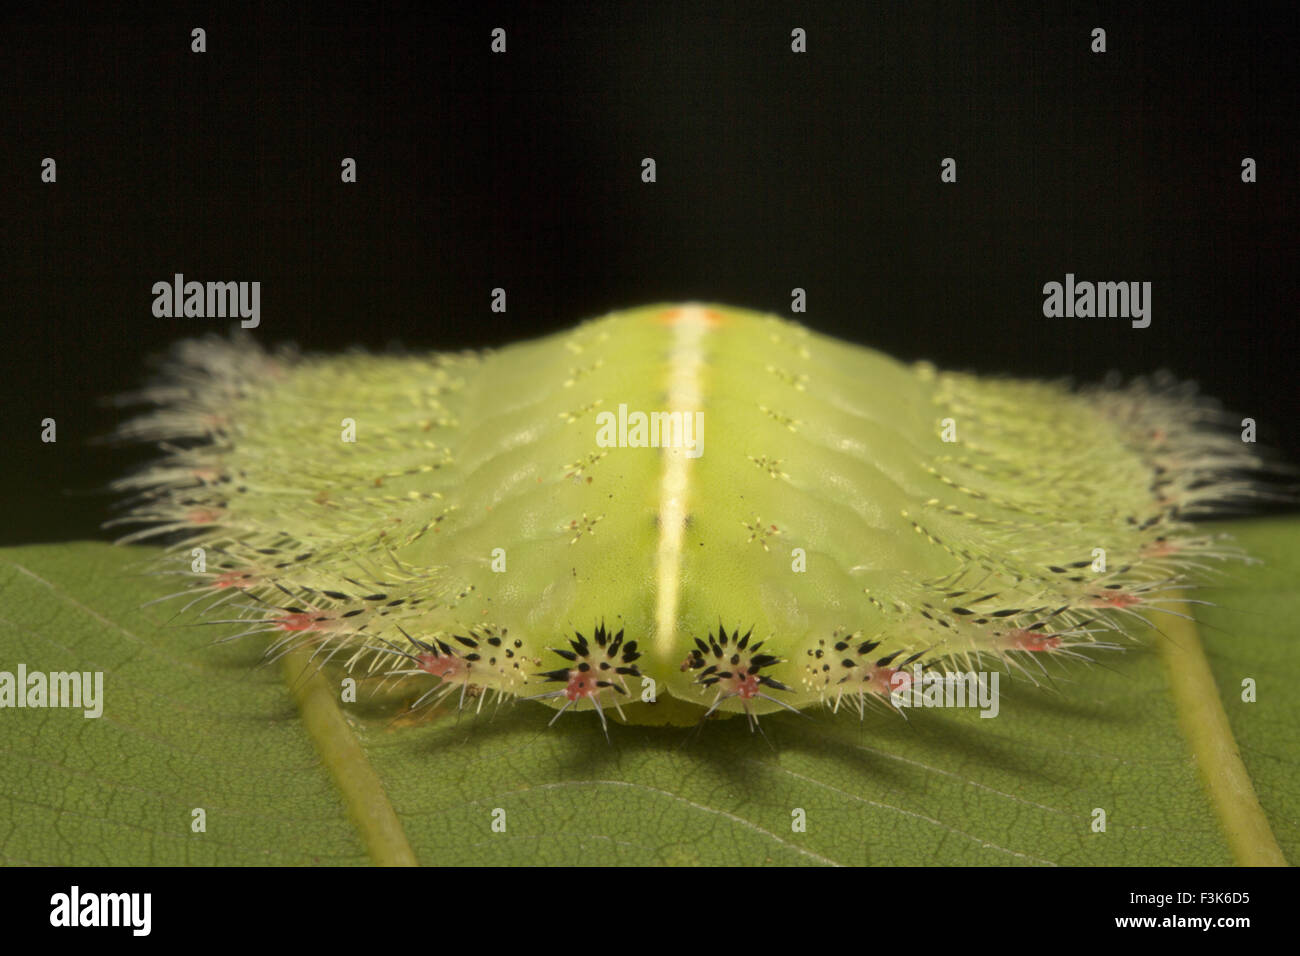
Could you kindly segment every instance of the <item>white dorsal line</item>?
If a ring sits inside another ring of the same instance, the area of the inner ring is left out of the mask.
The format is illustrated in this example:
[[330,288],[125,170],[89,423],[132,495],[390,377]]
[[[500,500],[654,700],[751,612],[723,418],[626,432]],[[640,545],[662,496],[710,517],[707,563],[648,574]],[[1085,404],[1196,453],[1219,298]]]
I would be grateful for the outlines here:
[[[689,469],[693,460],[688,457],[684,448],[665,448],[659,499],[659,539],[656,561],[657,598],[655,648],[656,656],[666,660],[676,642],[677,616],[681,576],[681,563],[689,494]],[[666,316],[672,323],[673,336],[668,357],[667,394],[668,412],[682,412],[684,417],[702,410],[703,397],[701,383],[704,362],[701,344],[710,324],[707,309],[697,305],[688,305],[673,310]]]

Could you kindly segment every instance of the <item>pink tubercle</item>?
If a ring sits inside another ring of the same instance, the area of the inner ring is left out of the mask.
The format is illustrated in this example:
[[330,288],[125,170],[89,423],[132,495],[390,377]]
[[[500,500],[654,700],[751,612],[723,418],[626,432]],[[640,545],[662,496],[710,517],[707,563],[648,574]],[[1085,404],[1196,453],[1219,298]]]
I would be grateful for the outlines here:
[[586,697],[593,696],[599,689],[596,683],[596,676],[591,672],[574,669],[569,672],[569,680],[565,690],[567,699],[573,701]]
[[222,589],[234,587],[239,588],[246,588],[252,585],[253,579],[251,574],[244,572],[229,572],[218,577],[213,583],[214,588]]
[[1016,629],[1007,633],[1006,639],[1012,649],[1029,652],[1039,652],[1055,650],[1061,646],[1061,637],[1023,629]]
[[434,653],[424,653],[418,657],[420,669],[445,680],[452,679],[461,675],[464,669],[464,662],[453,655],[442,655]]
[[1141,598],[1131,593],[1118,590],[1109,594],[1096,594],[1088,596],[1090,606],[1099,607],[1128,608],[1141,603]]
[[[872,668],[871,674],[864,683],[866,690],[883,697],[889,697],[895,690],[906,691],[910,686],[912,679],[910,675],[898,668],[877,666]],[[894,687],[895,675],[902,673],[898,688]]]
[[315,616],[307,613],[292,613],[277,619],[277,626],[286,631],[306,631],[312,629],[315,623]]
[[741,673],[734,678],[735,686],[735,693],[744,700],[751,700],[759,694],[759,682],[756,674]]

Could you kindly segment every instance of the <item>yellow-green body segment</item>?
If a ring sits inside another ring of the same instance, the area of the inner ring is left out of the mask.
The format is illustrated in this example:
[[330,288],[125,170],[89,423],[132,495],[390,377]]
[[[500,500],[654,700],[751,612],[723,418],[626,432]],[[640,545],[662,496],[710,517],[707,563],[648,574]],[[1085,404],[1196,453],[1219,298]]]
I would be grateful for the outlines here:
[[[1009,667],[1033,674],[1042,660],[1100,649],[1205,559],[1231,552],[1184,519],[1248,489],[1240,475],[1256,462],[1235,435],[1209,429],[1206,404],[1162,383],[1077,391],[1063,385],[947,374],[818,334],[789,321],[717,305],[660,305],[612,314],[563,333],[482,354],[308,357],[213,339],[181,345],[169,381],[143,394],[161,407],[123,429],[129,437],[190,443],[120,486],[145,492],[132,517],[149,525],[136,536],[184,530],[178,552],[188,564],[199,546],[206,560],[192,583],[207,605],[237,606],[276,651],[305,642],[318,648],[317,659],[456,693],[446,701],[539,696],[551,706],[620,712],[632,722],[693,722],[710,709],[762,713],[823,703],[887,701],[899,669]],[[584,679],[583,662],[606,679]]]

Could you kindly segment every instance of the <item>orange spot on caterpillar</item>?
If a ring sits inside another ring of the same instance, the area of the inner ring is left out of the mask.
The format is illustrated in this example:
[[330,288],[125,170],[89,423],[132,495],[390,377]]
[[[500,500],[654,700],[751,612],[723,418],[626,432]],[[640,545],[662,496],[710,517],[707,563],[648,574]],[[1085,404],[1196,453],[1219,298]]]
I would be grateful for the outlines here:
[[678,307],[665,310],[656,316],[657,321],[666,325],[674,325],[689,317],[703,320],[708,326],[716,326],[722,324],[725,320],[725,315],[713,309],[702,309],[698,307]]
[[314,616],[307,613],[292,613],[277,619],[277,626],[281,629],[287,631],[304,631],[311,630],[314,625]]
[[419,669],[445,680],[449,680],[457,678],[463,675],[465,671],[464,661],[452,655],[443,655],[432,653],[424,653],[419,656]]
[[187,513],[186,517],[189,522],[196,524],[203,524],[212,523],[218,520],[220,516],[220,512],[216,509],[201,508],[194,509]]
[[1139,604],[1142,600],[1136,595],[1122,591],[1117,591],[1112,594],[1095,594],[1089,596],[1089,606],[1100,607],[1127,608]]
[[[863,682],[865,691],[888,699],[895,690],[906,692],[912,682],[912,676],[905,671],[898,668],[876,666],[872,670],[871,676]],[[897,679],[897,687],[894,686],[896,680],[895,675],[899,675]]]
[[1061,646],[1061,637],[1024,629],[1014,629],[1006,633],[1003,639],[1007,649],[1031,652],[1038,652],[1054,650]]
[[253,582],[253,578],[251,574],[238,572],[230,572],[217,578],[213,583],[214,587],[220,589],[233,587],[244,588],[251,586]]
[[589,671],[585,672],[576,669],[571,671],[568,683],[565,690],[565,695],[569,701],[574,701],[580,698],[592,696],[598,691],[595,675]]
[[737,676],[734,680],[734,684],[733,691],[744,700],[750,700],[756,697],[759,692],[759,682],[756,674],[744,674]]

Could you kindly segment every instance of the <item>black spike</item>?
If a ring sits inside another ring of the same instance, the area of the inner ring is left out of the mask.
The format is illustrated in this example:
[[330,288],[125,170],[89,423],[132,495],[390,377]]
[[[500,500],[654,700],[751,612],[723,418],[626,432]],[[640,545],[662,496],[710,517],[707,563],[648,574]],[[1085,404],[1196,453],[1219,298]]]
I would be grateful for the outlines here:
[[396,627],[412,644],[426,651],[430,652],[434,652],[434,647],[430,644],[424,642],[414,638],[399,625]]

